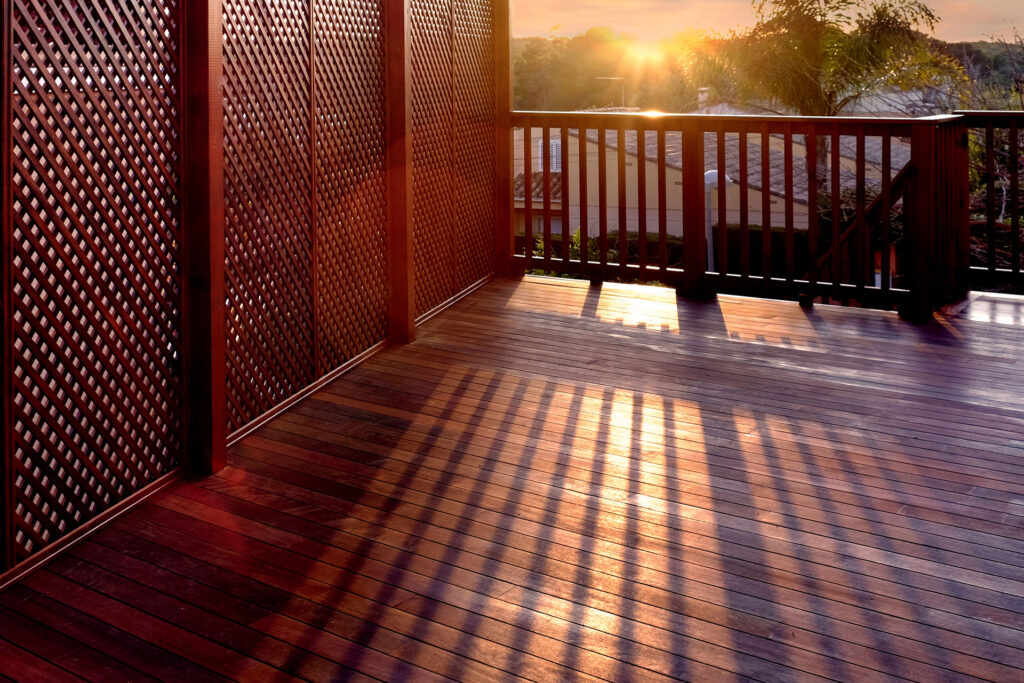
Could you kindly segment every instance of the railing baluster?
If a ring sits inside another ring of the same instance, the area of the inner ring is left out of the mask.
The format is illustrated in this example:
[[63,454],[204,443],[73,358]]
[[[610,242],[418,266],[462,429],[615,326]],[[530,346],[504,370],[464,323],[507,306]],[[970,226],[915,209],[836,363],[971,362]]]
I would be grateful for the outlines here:
[[1011,204],[1010,237],[1011,241],[1012,274],[1015,280],[1019,280],[1021,272],[1021,241],[1024,237],[1021,233],[1020,196],[1019,172],[1020,166],[1020,151],[1019,128],[1016,120],[1010,122],[1009,133],[1010,198]]
[[726,146],[725,123],[720,121],[717,126],[716,137],[716,144],[718,180],[717,194],[718,198],[718,223],[719,245],[715,252],[718,263],[717,272],[723,277],[728,274],[728,259],[729,251],[728,228],[727,172],[726,159]]
[[831,189],[832,217],[831,253],[832,297],[838,300],[842,298],[840,290],[842,277],[841,268],[841,252],[842,248],[841,239],[841,201],[841,155],[839,129],[837,124],[833,129],[831,137]]
[[531,270],[533,266],[534,239],[533,234],[533,170],[532,147],[532,122],[528,122],[523,125],[524,155],[524,230],[526,265],[526,270]]
[[580,252],[581,272],[586,274],[587,270],[589,250],[589,209],[588,205],[589,199],[588,175],[589,165],[589,142],[587,136],[587,128],[583,124],[578,130],[579,188],[580,216]]
[[794,176],[792,124],[786,123],[784,127],[784,162],[785,184],[785,237],[786,281],[790,288],[790,296],[794,295],[792,288],[795,277],[795,245]]
[[995,202],[995,159],[994,124],[993,120],[987,120],[985,128],[985,141],[986,149],[985,153],[986,183],[986,224],[988,267],[988,271],[994,275],[996,269]]
[[628,260],[627,209],[626,151],[626,130],[624,124],[620,122],[617,132],[618,141],[617,152],[617,179],[618,201],[618,222],[619,226],[618,237],[620,276],[625,277]]
[[647,195],[646,150],[647,130],[642,127],[636,131],[638,152],[637,157],[637,181],[638,203],[637,211],[638,221],[638,255],[641,280],[646,279],[647,255]]
[[892,206],[891,195],[891,135],[887,130],[882,136],[882,197],[880,263],[880,282],[882,291],[888,293],[891,287],[891,250],[890,239]]
[[856,283],[858,287],[858,292],[862,293],[868,282],[868,269],[871,261],[870,246],[870,230],[866,220],[866,133],[862,126],[857,132],[856,155],[856,214],[857,230],[851,238],[857,246],[856,250],[851,250],[851,271],[856,273]]
[[543,258],[545,270],[551,270],[552,243],[551,198],[551,143],[549,122],[545,122],[542,134],[542,150],[541,154],[542,164],[543,192]]
[[603,277],[608,261],[608,214],[607,161],[607,129],[601,123],[598,132],[598,173],[599,205],[599,257]]
[[817,146],[817,132],[815,124],[811,123],[809,127],[809,132],[805,138],[805,154],[806,172],[808,180],[807,194],[808,204],[808,250],[810,267],[808,287],[811,301],[815,298],[816,294],[819,268],[818,263],[820,255],[818,249],[818,227],[819,220],[818,211]]
[[761,160],[762,194],[762,265],[763,290],[766,294],[769,290],[772,270],[772,232],[771,209],[771,144],[767,122],[762,122],[761,127]]
[[569,148],[570,144],[568,122],[563,120],[560,137],[560,151],[561,155],[560,168],[561,205],[562,209],[561,214],[562,223],[561,232],[561,248],[562,268],[567,267],[570,259],[571,212],[570,208],[571,196],[569,178],[570,163]]
[[663,124],[658,127],[657,135],[658,157],[658,225],[659,235],[658,258],[659,269],[664,273],[668,268],[667,189],[666,137],[666,133]]
[[749,180],[748,157],[748,133],[746,124],[741,123],[738,142],[740,195],[740,249],[741,275],[745,283],[750,276],[750,246],[749,223]]

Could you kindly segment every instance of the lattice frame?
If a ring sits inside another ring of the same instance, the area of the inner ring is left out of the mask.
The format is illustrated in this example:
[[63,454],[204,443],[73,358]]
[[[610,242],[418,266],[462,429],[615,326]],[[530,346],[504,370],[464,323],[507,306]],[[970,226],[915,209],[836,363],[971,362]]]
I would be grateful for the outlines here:
[[309,86],[311,13],[309,1],[297,0],[224,0],[224,101],[225,271],[227,298],[227,396],[229,431],[239,429],[313,382],[315,378],[312,273],[313,256],[311,95]]
[[69,3],[50,0],[15,0],[13,7],[13,193],[11,321],[12,349],[12,478],[8,492],[13,508],[13,561],[22,561],[181,464],[181,272],[180,268],[181,118],[177,1]]
[[229,432],[240,429],[386,337],[388,297],[384,0],[226,0],[224,4],[226,264],[228,299],[228,396]]
[[339,366],[384,339],[387,333],[387,251],[385,63],[384,11],[383,0],[317,0],[314,15],[314,99],[316,111],[316,289],[317,351],[321,375]]
[[454,227],[453,222],[455,185],[452,170],[454,166],[453,93],[454,78],[452,59],[452,0],[411,0],[412,34],[411,45],[412,67],[413,181],[412,217],[414,238],[415,307],[417,314],[425,313],[450,297],[454,289]]
[[493,227],[495,219],[494,189],[496,162],[494,143],[496,80],[494,29],[495,21],[492,0],[456,0],[454,10],[454,86],[455,172],[456,197],[454,233],[456,258],[454,286],[457,293],[494,271]]
[[495,17],[491,0],[412,0],[413,184],[413,216],[417,315],[428,312],[494,271],[493,225],[496,218],[493,192],[496,160],[494,142],[496,85],[495,72]]

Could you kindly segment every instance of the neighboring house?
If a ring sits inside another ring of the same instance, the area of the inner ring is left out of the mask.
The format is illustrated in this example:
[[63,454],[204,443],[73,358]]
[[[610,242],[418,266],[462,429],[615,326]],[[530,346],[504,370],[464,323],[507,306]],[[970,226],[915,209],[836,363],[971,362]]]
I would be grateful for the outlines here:
[[958,101],[954,93],[944,88],[924,88],[909,90],[903,90],[896,88],[890,88],[885,90],[864,95],[843,110],[843,115],[852,116],[881,116],[885,117],[900,116],[929,116],[948,112],[955,107]]
[[[599,228],[599,151],[597,130],[588,130],[586,139],[581,141],[577,130],[571,128],[569,139],[569,168],[561,169],[561,142],[558,130],[552,131],[549,149],[544,149],[542,128],[531,130],[533,233],[540,234],[544,224],[544,196],[543,175],[545,151],[549,157],[552,185],[550,196],[552,234],[561,235],[563,187],[568,188],[570,229],[573,233],[580,228],[580,158],[587,162],[588,235],[597,236]],[[646,165],[647,191],[647,231],[657,235],[659,207],[657,134],[649,130],[642,141],[631,131],[625,135],[627,232],[637,232],[639,227],[638,162]],[[668,233],[672,235],[682,235],[682,173],[681,132],[666,133],[666,172]],[[784,137],[772,134],[769,138],[770,171],[766,189],[770,194],[770,224],[776,228],[784,228],[786,219],[786,187]],[[747,218],[750,226],[763,225],[762,203],[765,181],[761,174],[762,140],[760,135],[750,134],[747,141]],[[808,180],[805,161],[806,151],[803,136],[795,135],[793,139],[793,209],[795,230],[806,230],[808,225]],[[725,171],[734,182],[727,187],[726,206],[727,224],[738,225],[741,220],[740,152],[738,134],[725,134]],[[619,230],[618,131],[606,131],[607,223],[610,234]],[[523,130],[518,128],[515,132],[515,217],[517,234],[525,234],[526,173],[524,168]],[[882,139],[869,137],[865,141],[866,186],[869,193],[877,192],[881,185]],[[840,139],[840,186],[851,189],[856,187],[856,140],[845,136]],[[890,175],[894,175],[910,160],[909,144],[893,139]],[[704,171],[717,170],[717,135],[706,133],[704,143]],[[750,110],[724,105],[707,108],[707,113],[718,115],[751,114]],[[718,191],[709,194],[713,222],[718,223]]]

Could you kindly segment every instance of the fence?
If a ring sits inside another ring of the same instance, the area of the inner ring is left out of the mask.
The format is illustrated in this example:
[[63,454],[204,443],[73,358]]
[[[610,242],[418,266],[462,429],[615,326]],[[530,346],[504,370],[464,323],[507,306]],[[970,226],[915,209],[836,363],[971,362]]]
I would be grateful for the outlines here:
[[1022,276],[1024,229],[1022,222],[1024,199],[1021,188],[1024,141],[1024,112],[966,112],[960,112],[970,130],[970,242],[972,281],[978,286],[1020,290],[1024,285]]
[[680,116],[628,114],[563,114],[518,112],[513,115],[515,158],[515,257],[522,269],[663,282],[693,293],[713,291],[791,298],[815,298],[885,307],[923,307],[963,289],[966,255],[950,221],[963,214],[964,122],[956,117],[917,119]]
[[[411,338],[413,321],[495,271],[496,122],[508,108],[495,67],[507,36],[507,4],[481,0],[222,0],[148,0],[136,3],[16,0],[3,3],[1,53],[6,81],[2,101],[3,312],[0,585],[34,566],[72,539],[167,483],[188,464],[205,471],[223,466],[225,445],[391,338]],[[447,170],[442,214],[426,221],[423,207],[438,201],[433,180],[439,167]],[[446,141],[442,157],[427,158],[434,139]]]

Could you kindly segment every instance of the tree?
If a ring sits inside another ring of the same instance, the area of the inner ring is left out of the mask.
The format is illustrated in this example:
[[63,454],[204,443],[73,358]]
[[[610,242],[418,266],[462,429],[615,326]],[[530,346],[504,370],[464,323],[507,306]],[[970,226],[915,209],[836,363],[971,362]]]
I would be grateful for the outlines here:
[[[753,0],[758,20],[751,29],[724,42],[716,56],[732,79],[732,98],[783,113],[810,116],[837,116],[866,95],[894,89],[906,91],[917,90],[958,91],[966,81],[963,70],[956,60],[933,49],[922,29],[931,31],[938,19],[934,12],[920,0]],[[829,140],[824,136],[806,140],[817,149],[815,171],[821,191],[827,193],[830,182],[828,170]]]
[[963,71],[953,59],[934,50],[922,29],[932,30],[937,20],[935,13],[920,0],[878,0],[868,3],[851,0],[754,0],[758,21],[750,30],[729,42],[723,56],[731,71],[740,97],[783,112],[811,116],[837,116],[867,94],[894,88],[905,90],[947,86],[956,89],[963,83]]
[[639,41],[606,28],[591,28],[584,33],[573,37],[513,39],[513,56],[516,108],[532,110],[574,110],[626,105],[632,107],[676,110],[690,106],[696,97],[696,89],[688,86],[673,55],[678,46],[672,39],[654,49],[643,50]]

